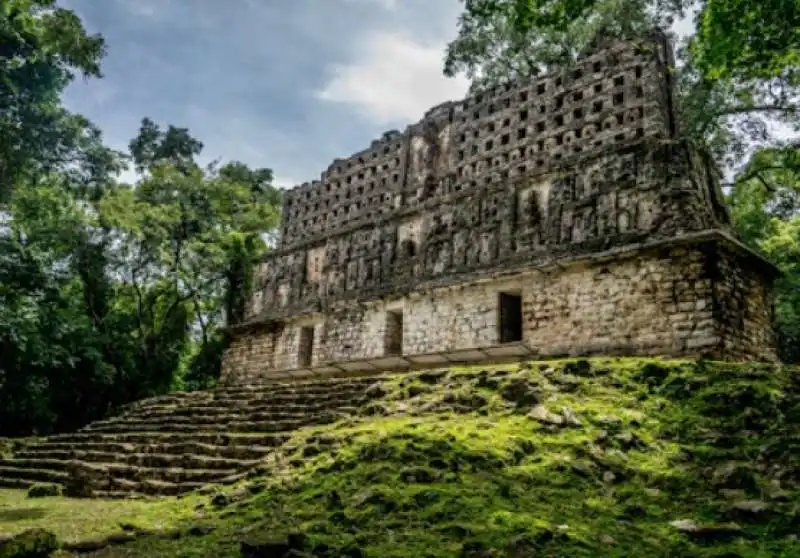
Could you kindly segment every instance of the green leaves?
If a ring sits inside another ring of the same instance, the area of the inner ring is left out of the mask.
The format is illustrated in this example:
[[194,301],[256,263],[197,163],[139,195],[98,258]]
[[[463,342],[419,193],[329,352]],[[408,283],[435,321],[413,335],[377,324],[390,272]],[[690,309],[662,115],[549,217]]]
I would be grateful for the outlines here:
[[800,362],[800,148],[795,145],[759,150],[754,154],[749,163],[736,177],[729,200],[735,225],[742,239],[763,253],[786,274],[778,283],[776,293],[776,322],[779,338],[779,354],[787,362]]
[[444,69],[445,75],[452,76],[463,73],[472,80],[474,89],[494,86],[514,78],[533,76],[556,67],[567,67],[598,38],[623,37],[649,32],[657,24],[666,25],[675,13],[681,13],[686,2],[681,0],[466,0],[464,11],[458,20],[458,35],[447,47]]
[[52,0],[7,0],[0,8],[0,203],[8,201],[10,185],[21,177],[32,177],[37,172],[48,172],[73,161],[85,139],[83,135],[90,125],[85,120],[72,117],[60,105],[60,95],[76,73],[96,77],[100,76],[100,61],[106,49],[102,36],[87,34],[75,12],[57,7]]
[[800,63],[800,3],[796,0],[706,0],[700,15],[698,29],[691,45],[692,53],[698,67],[708,79],[713,80],[734,78],[739,80],[776,78],[788,73],[797,74]]

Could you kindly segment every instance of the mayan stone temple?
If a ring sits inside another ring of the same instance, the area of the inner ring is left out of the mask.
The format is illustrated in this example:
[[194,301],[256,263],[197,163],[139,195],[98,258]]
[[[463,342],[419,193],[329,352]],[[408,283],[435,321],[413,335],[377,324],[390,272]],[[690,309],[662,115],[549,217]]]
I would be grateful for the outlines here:
[[280,247],[267,255],[258,269],[247,319],[231,328],[234,337],[222,371],[226,379],[397,369],[458,362],[581,355],[650,355],[775,360],[771,286],[778,272],[734,237],[712,161],[680,136],[670,74],[673,53],[667,39],[657,35],[644,41],[611,43],[584,56],[571,71],[522,81],[434,107],[404,132],[389,131],[361,152],[333,162],[318,180],[286,191]]

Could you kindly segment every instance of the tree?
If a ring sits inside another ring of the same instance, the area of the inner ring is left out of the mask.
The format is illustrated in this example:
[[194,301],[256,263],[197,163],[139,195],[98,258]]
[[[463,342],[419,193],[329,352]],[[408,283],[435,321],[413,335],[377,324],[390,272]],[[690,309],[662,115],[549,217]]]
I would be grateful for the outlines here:
[[22,175],[32,179],[37,173],[47,173],[84,155],[97,163],[97,154],[80,149],[95,131],[84,118],[71,115],[61,105],[59,96],[78,72],[86,77],[100,77],[100,63],[105,51],[104,39],[98,35],[88,35],[75,12],[55,6],[54,0],[6,0],[0,4],[0,202],[7,201],[12,186]]
[[696,65],[708,79],[722,79],[733,78],[742,80],[759,79],[773,79],[783,76],[795,80],[800,69],[800,4],[795,0],[705,0],[700,14],[697,32],[692,42],[692,52]]
[[598,38],[638,36],[651,31],[656,25],[667,26],[676,14],[682,14],[689,0],[464,0],[465,8],[458,21],[458,35],[447,47],[444,68],[444,74],[451,77],[464,72],[472,81],[474,88],[498,85],[511,79],[529,77],[554,68],[568,66]]
[[[98,204],[101,220],[117,235],[111,259],[115,276],[120,277],[125,289],[119,293],[137,315],[137,330],[132,337],[139,339],[164,337],[168,332],[160,329],[177,315],[185,315],[191,335],[185,338],[175,337],[182,347],[163,369],[163,378],[174,377],[179,360],[201,377],[207,378],[218,362],[226,342],[219,332],[227,320],[237,320],[248,294],[251,270],[265,250],[263,236],[276,228],[280,195],[271,183],[273,173],[268,169],[252,169],[238,161],[218,167],[215,163],[203,170],[194,160],[203,146],[186,131],[169,125],[166,132],[149,119],[144,119],[139,135],[129,144],[138,168],[146,174],[136,187],[118,187]],[[186,350],[206,364],[186,363]],[[141,357],[145,364],[150,357],[144,351]],[[168,330],[177,335],[179,329]]]
[[196,166],[195,157],[201,153],[203,146],[201,142],[190,135],[188,129],[175,127],[170,125],[165,132],[153,121],[148,118],[143,118],[139,133],[130,143],[129,147],[137,172],[143,172],[158,162],[168,162],[177,168],[188,170],[191,166]]
[[784,272],[784,276],[780,279],[776,293],[776,322],[779,339],[779,354],[784,361],[795,363],[800,361],[800,145],[792,145],[777,148],[758,150],[744,169],[737,174],[729,199],[733,217],[742,238],[754,248],[761,251]]
[[10,206],[14,217],[0,236],[0,423],[4,434],[46,433],[58,427],[72,429],[100,416],[108,410],[109,391],[114,382],[114,370],[103,361],[104,338],[93,326],[82,295],[85,287],[75,272],[74,252],[78,241],[91,225],[91,218],[62,186],[56,176],[37,185],[29,185],[15,192]]
[[[146,117],[127,155],[105,147],[99,130],[81,115],[71,114],[61,107],[60,94],[76,73],[99,77],[104,44],[101,37],[87,35],[76,15],[45,0],[9,0],[0,4],[0,187],[5,198],[0,217],[0,435],[44,434],[77,428],[132,400],[167,392],[177,386],[199,388],[214,384],[228,340],[224,327],[227,320],[240,320],[248,296],[253,268],[265,249],[264,238],[275,231],[280,197],[268,168],[252,169],[238,162],[201,168],[195,160],[204,146],[185,128],[161,127]],[[117,182],[115,177],[130,157],[144,177],[135,187]]]

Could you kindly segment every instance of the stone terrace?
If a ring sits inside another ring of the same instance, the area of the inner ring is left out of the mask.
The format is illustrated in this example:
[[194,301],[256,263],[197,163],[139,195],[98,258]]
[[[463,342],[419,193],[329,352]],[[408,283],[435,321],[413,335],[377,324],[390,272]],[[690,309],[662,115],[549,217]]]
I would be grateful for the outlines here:
[[375,377],[321,379],[287,383],[259,383],[221,387],[214,390],[188,393],[179,392],[130,404],[118,415],[89,425],[75,433],[50,436],[16,452],[12,458],[0,459],[0,487],[26,488],[36,483],[53,483],[65,485],[80,477],[88,480],[94,497],[123,497],[139,495],[174,495],[193,490],[211,483],[231,483],[240,479],[263,458],[290,438],[292,431],[304,426],[329,423],[354,410],[363,400],[366,389],[376,381]]

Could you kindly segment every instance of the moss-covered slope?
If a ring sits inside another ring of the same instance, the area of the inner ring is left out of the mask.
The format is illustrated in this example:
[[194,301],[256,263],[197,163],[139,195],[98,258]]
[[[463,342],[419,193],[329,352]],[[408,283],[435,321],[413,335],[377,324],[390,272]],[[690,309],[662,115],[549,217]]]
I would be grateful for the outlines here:
[[305,550],[315,556],[433,557],[536,556],[674,556],[757,557],[800,556],[800,490],[800,391],[793,370],[769,366],[622,360],[591,360],[433,371],[391,378],[370,388],[371,402],[348,422],[298,431],[289,445],[262,466],[242,485],[208,497],[191,524],[214,529],[209,535],[173,540],[144,539],[104,551],[97,556],[239,556],[241,539],[253,544],[303,533]]

